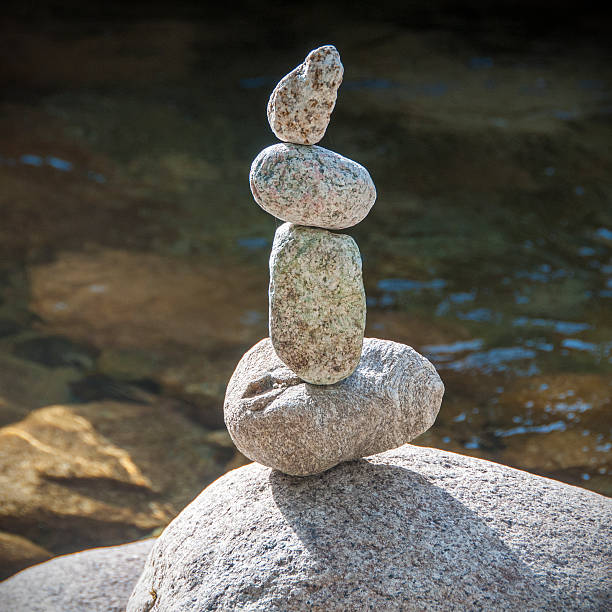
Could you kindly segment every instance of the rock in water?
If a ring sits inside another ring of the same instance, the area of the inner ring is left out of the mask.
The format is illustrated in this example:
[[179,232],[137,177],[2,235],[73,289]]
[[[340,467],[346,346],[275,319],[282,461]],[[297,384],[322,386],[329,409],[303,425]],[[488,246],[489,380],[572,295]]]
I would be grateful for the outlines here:
[[433,610],[610,610],[612,587],[608,561],[612,552],[612,501],[597,494],[483,460],[432,449],[407,446],[357,462],[347,463],[318,476],[299,480],[254,464],[230,472],[205,489],[169,526],[157,540],[129,602],[127,612],[191,612],[195,610],[335,611],[359,610],[404,611]]
[[269,328],[271,340],[278,357],[300,378],[313,384],[332,384],[349,376],[357,366],[360,358],[366,318],[366,306],[359,249],[352,237],[319,229],[296,226],[286,223],[276,230],[270,261],[269,310]]
[[310,385],[299,380],[275,355],[269,339],[262,340],[244,355],[228,385],[225,403],[225,420],[232,439],[241,452],[251,459],[286,473],[300,476],[319,473],[342,462],[398,447],[426,431],[434,422],[440,407],[444,386],[432,364],[410,347],[390,341],[366,338],[358,368],[350,377],[335,385],[323,387]]
[[12,533],[8,533],[0,531],[0,581],[27,567],[50,559],[53,555],[51,552],[41,547],[28,539]]
[[279,82],[270,97],[267,110],[268,119],[273,132],[280,140],[300,144],[311,145],[317,143],[324,135],[336,102],[337,92],[343,78],[343,68],[338,51],[330,44],[311,51],[303,62]]
[[376,200],[376,189],[368,171],[358,163],[325,148],[316,146],[310,147],[291,144],[279,144],[268,147],[260,152],[253,162],[250,171],[250,184],[252,193],[257,203],[265,210],[278,218],[295,224],[332,229],[341,229],[351,227],[365,218]]

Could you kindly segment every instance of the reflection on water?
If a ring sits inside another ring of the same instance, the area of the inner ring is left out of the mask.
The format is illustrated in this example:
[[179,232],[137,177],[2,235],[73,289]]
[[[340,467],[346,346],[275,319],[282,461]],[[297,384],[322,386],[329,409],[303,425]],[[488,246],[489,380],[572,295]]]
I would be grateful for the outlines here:
[[[46,165],[62,172],[68,172],[74,169],[73,164],[69,161],[50,155],[44,157],[32,154],[22,154],[17,160],[13,158],[5,158],[0,155],[0,165],[13,166],[19,163],[29,166],[40,167]],[[97,182],[102,183],[106,182],[106,178],[101,174],[89,170],[85,173],[87,177]]]
[[[612,274],[612,179],[609,65],[598,48],[551,40],[537,50],[507,30],[494,44],[484,33],[472,36],[442,25],[423,31],[374,19],[320,31],[320,20],[301,15],[299,28],[288,20],[289,37],[278,40],[271,24],[176,17],[149,22],[89,18],[87,29],[78,20],[45,26],[15,18],[3,32],[14,51],[0,66],[4,86],[0,122],[0,426],[16,423],[41,406],[105,400],[167,402],[200,432],[199,439],[223,440],[221,410],[225,385],[242,353],[266,334],[268,257],[277,221],[256,207],[247,188],[251,158],[274,141],[264,117],[269,90],[315,43],[334,42],[343,56],[347,76],[323,144],[367,165],[377,185],[378,201],[368,218],[350,231],[362,250],[368,309],[368,334],[408,343],[432,359],[444,379],[447,393],[436,425],[416,442],[483,457],[611,494]],[[313,42],[306,34],[310,24],[323,38]]]

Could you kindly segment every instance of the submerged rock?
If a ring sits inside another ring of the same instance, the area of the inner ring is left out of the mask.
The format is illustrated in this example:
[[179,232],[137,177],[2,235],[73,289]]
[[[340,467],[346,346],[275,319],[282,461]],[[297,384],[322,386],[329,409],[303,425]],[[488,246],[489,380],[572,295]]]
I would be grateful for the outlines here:
[[440,408],[444,387],[433,365],[410,347],[390,341],[365,338],[359,368],[348,378],[332,386],[315,386],[303,382],[281,362],[275,354],[269,339],[264,339],[247,352],[237,367],[228,385],[225,403],[225,422],[234,442],[244,455],[263,464],[289,474],[304,476],[324,471],[341,462],[392,449],[408,442],[431,427]]
[[203,486],[224,472],[229,455],[210,444],[210,433],[174,411],[168,401],[145,405],[132,403],[104,401],[85,404],[50,406],[33,411],[22,421],[0,428],[0,524],[57,555],[88,547],[136,539],[166,525]]
[[279,358],[301,379],[314,384],[332,384],[350,376],[360,360],[366,317],[366,306],[359,249],[350,236],[313,228],[300,227],[287,223],[277,229],[270,259],[269,309],[269,331],[272,344]]
[[208,487],[173,521],[156,542],[128,604],[127,612],[215,610],[324,610],[328,611],[363,610],[609,610],[612,585],[607,562],[612,551],[612,501],[600,495],[490,462],[433,449],[405,446],[397,450],[340,466],[321,475],[299,480],[255,464],[230,472]]
[[4,532],[0,532],[0,581],[28,566],[48,560],[53,556],[51,552],[18,535]]
[[250,176],[251,191],[256,201],[264,210],[278,218],[295,224],[332,229],[343,229],[355,225],[364,219],[375,202],[376,190],[368,171],[358,163],[330,150],[316,146],[310,147],[291,144],[278,144],[268,147],[260,152],[251,165]]
[[0,599],[4,610],[36,612],[124,612],[127,601],[154,543],[152,539],[117,546],[88,550],[60,557],[21,572],[8,580],[0,584]]
[[75,342],[70,339],[59,336],[44,336],[27,339],[17,343],[14,347],[13,352],[16,356],[22,359],[36,362],[51,367],[70,366],[92,369],[100,351],[92,346]]
[[280,140],[299,144],[312,145],[319,141],[324,135],[336,102],[337,94],[344,72],[339,53],[333,45],[325,45],[310,52],[304,62],[284,77],[276,86],[269,99],[267,113],[271,129]]

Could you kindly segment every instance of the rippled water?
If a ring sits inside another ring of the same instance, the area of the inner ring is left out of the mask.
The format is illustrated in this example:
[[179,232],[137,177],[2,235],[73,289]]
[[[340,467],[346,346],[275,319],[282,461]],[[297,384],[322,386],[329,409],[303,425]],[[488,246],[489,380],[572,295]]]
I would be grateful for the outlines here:
[[[279,24],[184,17],[122,20],[116,16],[40,23],[17,18],[5,23],[4,44],[12,50],[0,73],[7,86],[0,109],[1,249],[0,357],[12,365],[0,375],[1,424],[13,423],[35,408],[52,403],[128,396],[136,389],[176,399],[193,421],[218,429],[224,386],[242,352],[266,334],[268,252],[277,223],[253,203],[246,180],[251,159],[274,140],[265,120],[265,102],[274,83],[316,43],[335,42],[345,62],[346,76],[328,133],[322,144],[368,166],[380,196],[368,219],[350,230],[361,248],[368,301],[368,334],[409,343],[433,360],[448,389],[438,421],[418,442],[494,460],[611,494],[612,276],[612,123],[612,82],[602,50],[583,39],[570,48],[560,39],[532,45],[507,33],[494,44],[485,33],[476,38],[453,28],[412,29],[389,21],[352,22],[316,29],[314,16],[298,22],[288,8],[285,36],[273,36]],[[15,384],[15,367],[24,382]]]

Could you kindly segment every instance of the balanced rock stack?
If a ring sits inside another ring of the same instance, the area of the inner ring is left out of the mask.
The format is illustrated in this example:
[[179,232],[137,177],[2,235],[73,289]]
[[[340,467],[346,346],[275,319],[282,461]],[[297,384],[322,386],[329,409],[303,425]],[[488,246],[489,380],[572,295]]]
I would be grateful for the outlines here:
[[225,422],[236,445],[248,458],[291,475],[307,475],[322,472],[343,461],[355,459],[398,447],[427,430],[434,423],[445,388],[432,364],[407,345],[370,338],[364,340],[366,305],[359,248],[350,236],[332,231],[351,227],[364,219],[376,200],[376,190],[368,171],[361,165],[330,150],[314,145],[325,135],[344,71],[336,47],[326,45],[310,52],[304,62],[283,78],[275,88],[268,103],[268,120],[275,135],[284,142],[263,149],[253,162],[249,180],[254,198],[263,209],[285,222],[276,232],[270,257],[269,324],[270,338],[264,339],[244,355],[229,382],[224,406]]
[[[254,463],[229,472],[209,486],[173,520],[157,540],[69,555],[26,570],[0,585],[0,609],[44,612],[123,610],[126,596],[135,582],[126,612],[189,612],[209,610],[241,610],[274,612],[372,610],[612,610],[610,571],[612,500],[591,492],[483,460],[430,448],[402,445],[432,425],[442,400],[443,386],[432,365],[407,345],[363,337],[365,312],[359,253],[351,238],[329,232],[331,216],[341,225],[363,217],[374,201],[373,186],[364,168],[329,151],[311,146],[324,134],[343,70],[336,50],[328,45],[312,52],[304,63],[281,81],[270,100],[269,117],[275,134],[290,141],[276,158],[275,147],[264,150],[253,165],[252,179],[257,200],[289,223],[278,229],[271,259],[270,315],[271,339],[264,339],[244,355],[230,381],[225,402],[225,419],[235,443],[248,457],[284,473]],[[368,455],[368,459],[344,464],[308,479],[292,476],[320,473],[340,462]],[[287,194],[302,198],[299,206]]]

